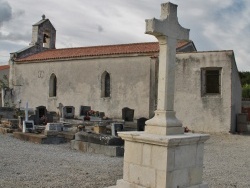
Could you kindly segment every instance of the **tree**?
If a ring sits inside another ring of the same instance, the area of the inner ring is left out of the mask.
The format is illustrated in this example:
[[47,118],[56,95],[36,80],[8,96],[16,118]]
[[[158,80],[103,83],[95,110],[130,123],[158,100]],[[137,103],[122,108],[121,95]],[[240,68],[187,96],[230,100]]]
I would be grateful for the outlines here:
[[3,88],[9,88],[9,84],[8,77],[9,76],[5,75],[4,74],[3,79],[0,79],[0,86],[1,90]]
[[242,90],[242,97],[245,98],[250,98],[250,72],[246,71],[247,72],[239,72],[240,80],[241,78]]
[[246,71],[247,72],[239,72],[239,74],[242,86],[244,86],[246,84],[250,84],[250,72]]

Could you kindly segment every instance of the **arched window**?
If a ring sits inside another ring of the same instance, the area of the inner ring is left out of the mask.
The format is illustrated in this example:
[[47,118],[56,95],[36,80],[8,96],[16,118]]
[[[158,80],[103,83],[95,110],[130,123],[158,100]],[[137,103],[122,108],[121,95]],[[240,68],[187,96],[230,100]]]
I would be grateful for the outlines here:
[[57,79],[55,74],[54,73],[50,76],[49,87],[49,97],[56,97],[57,95]]
[[110,80],[110,75],[109,73],[105,71],[102,75],[101,80],[101,91],[102,89],[101,94],[101,96],[104,97],[110,97],[111,93]]

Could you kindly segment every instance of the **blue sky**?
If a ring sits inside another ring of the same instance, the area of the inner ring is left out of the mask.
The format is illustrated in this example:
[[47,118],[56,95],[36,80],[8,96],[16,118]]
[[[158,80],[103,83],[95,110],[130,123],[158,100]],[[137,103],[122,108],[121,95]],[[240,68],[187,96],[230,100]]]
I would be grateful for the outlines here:
[[[29,45],[31,38],[32,25],[40,20],[43,13],[52,23],[57,31],[57,37],[56,48],[102,45],[153,41],[157,41],[153,36],[145,34],[145,19],[160,18],[160,4],[168,1],[156,0],[107,0],[103,1],[97,0],[59,0],[45,0],[41,1],[27,0],[0,0],[0,64],[7,64],[9,53],[19,50]],[[250,71],[250,44],[249,40],[250,32],[250,0],[209,0],[204,1],[190,0],[172,0],[171,2],[178,5],[178,16],[180,24],[184,27],[191,29],[190,34],[190,39],[193,40],[198,51],[230,50],[234,50],[238,69],[241,71]]]

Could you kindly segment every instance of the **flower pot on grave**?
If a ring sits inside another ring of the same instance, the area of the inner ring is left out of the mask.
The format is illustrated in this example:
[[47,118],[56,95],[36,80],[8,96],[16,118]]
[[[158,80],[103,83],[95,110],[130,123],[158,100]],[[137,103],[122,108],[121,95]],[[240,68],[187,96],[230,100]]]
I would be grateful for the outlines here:
[[85,116],[84,119],[84,121],[90,121],[90,117],[89,116]]

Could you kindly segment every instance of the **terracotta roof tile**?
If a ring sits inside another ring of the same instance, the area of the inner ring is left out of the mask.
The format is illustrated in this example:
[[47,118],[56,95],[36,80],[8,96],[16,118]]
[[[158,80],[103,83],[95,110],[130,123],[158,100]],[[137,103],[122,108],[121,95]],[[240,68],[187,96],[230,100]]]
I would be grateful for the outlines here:
[[[81,57],[100,56],[110,55],[129,54],[135,54],[133,53],[141,54],[150,53],[155,54],[153,53],[158,53],[159,49],[158,42],[149,42],[148,43],[144,43],[122,44],[116,45],[96,46],[86,47],[72,48],[56,49],[48,50],[22,58],[15,60],[18,62],[36,61],[45,60],[62,59],[77,58]],[[179,41],[177,45],[177,49],[182,47],[190,43],[192,41],[181,40],[183,41]]]
[[2,70],[9,69],[11,67],[8,65],[3,65],[1,66],[0,67],[0,72]]

